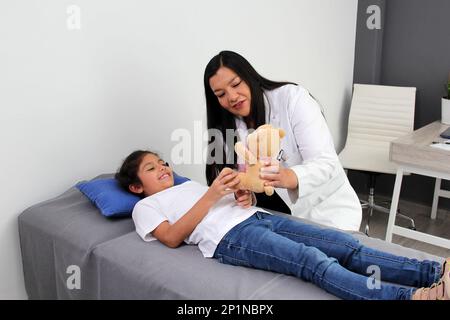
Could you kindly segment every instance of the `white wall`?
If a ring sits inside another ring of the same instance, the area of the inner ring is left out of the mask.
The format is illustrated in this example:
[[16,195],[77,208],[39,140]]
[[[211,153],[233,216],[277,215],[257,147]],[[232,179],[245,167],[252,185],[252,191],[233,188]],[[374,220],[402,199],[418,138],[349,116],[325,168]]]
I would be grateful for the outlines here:
[[[170,1],[45,0],[35,1],[11,0],[0,3],[0,162],[1,174],[0,195],[0,299],[25,299],[16,217],[28,206],[55,196],[81,180],[91,178],[101,173],[114,172],[128,153],[137,148],[152,148],[169,157],[171,148],[177,143],[170,140],[172,130],[182,127],[193,130],[195,120],[206,122],[202,82],[203,70],[210,58],[223,49],[235,50],[245,56],[261,74],[271,79],[293,81],[304,85],[319,99],[326,109],[326,115],[338,149],[342,148],[345,117],[351,89],[353,67],[357,1],[314,0],[248,1],[232,0],[219,2],[210,0]],[[67,17],[66,8],[73,3],[81,8],[81,30],[69,30],[66,25]],[[175,168],[181,173],[204,182],[203,165],[181,165]]]

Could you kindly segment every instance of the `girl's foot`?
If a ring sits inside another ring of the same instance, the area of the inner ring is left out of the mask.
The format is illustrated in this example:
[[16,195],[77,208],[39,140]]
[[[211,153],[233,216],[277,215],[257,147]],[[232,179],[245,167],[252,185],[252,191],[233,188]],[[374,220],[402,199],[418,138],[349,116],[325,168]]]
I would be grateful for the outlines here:
[[445,274],[450,272],[450,258],[447,258],[444,262],[443,264],[441,277],[443,277]]
[[412,300],[450,300],[450,259],[448,258],[445,263],[443,268],[444,270],[443,275],[439,281],[439,282],[435,283],[430,287],[417,289],[412,296]]

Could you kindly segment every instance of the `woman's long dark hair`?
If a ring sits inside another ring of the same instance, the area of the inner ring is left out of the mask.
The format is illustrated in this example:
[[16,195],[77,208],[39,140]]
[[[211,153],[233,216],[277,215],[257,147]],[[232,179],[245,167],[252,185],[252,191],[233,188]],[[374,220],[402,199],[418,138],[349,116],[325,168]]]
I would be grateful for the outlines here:
[[234,156],[233,165],[226,161],[227,154],[225,149],[226,137],[226,129],[232,129],[236,131],[235,116],[220,105],[218,100],[211,88],[209,82],[210,78],[215,75],[219,68],[223,66],[232,70],[250,87],[251,99],[250,113],[248,117],[249,123],[252,123],[255,129],[259,126],[265,124],[265,110],[263,90],[272,90],[288,84],[296,84],[291,82],[276,82],[265,78],[260,75],[256,71],[246,59],[237,53],[230,51],[223,51],[212,58],[205,68],[204,77],[204,84],[206,100],[207,114],[207,128],[209,133],[208,146],[208,159],[215,158],[215,150],[213,144],[214,137],[209,129],[218,129],[222,133],[223,149],[223,161],[218,163],[207,161],[205,173],[208,185],[211,185],[214,180],[222,169],[227,166],[234,168],[237,161],[234,151],[234,143],[236,143],[236,136],[229,151]]

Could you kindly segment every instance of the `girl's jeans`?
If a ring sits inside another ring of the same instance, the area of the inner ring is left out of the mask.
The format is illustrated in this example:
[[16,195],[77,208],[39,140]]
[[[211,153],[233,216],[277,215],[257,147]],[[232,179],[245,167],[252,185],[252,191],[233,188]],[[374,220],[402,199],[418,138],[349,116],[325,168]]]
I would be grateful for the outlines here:
[[[261,212],[256,213],[230,230],[219,243],[214,255],[220,262],[228,264],[251,267],[295,276],[304,280],[312,282],[332,294],[343,299],[410,299],[415,289],[384,283],[379,281],[392,282],[412,287],[427,287],[439,280],[441,271],[441,264],[433,261],[420,261],[394,255],[366,247],[351,235],[333,229],[323,228],[282,217]],[[376,279],[377,273],[380,277]]]

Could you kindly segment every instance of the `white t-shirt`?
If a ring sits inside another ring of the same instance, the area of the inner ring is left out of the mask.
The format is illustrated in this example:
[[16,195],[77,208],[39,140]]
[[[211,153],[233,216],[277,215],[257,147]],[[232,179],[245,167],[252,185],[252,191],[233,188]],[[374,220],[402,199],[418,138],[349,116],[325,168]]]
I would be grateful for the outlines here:
[[[188,181],[184,183],[164,190],[141,200],[135,205],[132,215],[135,225],[137,233],[141,236],[144,241],[152,241],[157,239],[150,234],[159,225],[166,220],[172,225],[191,209],[198,200],[204,195],[209,188],[194,181]],[[188,237],[183,241],[188,244],[197,244],[204,257],[212,257],[218,244],[228,231],[241,222],[248,218],[257,211],[267,211],[253,206],[247,209],[242,208],[235,203],[234,193],[225,196],[216,203]]]

